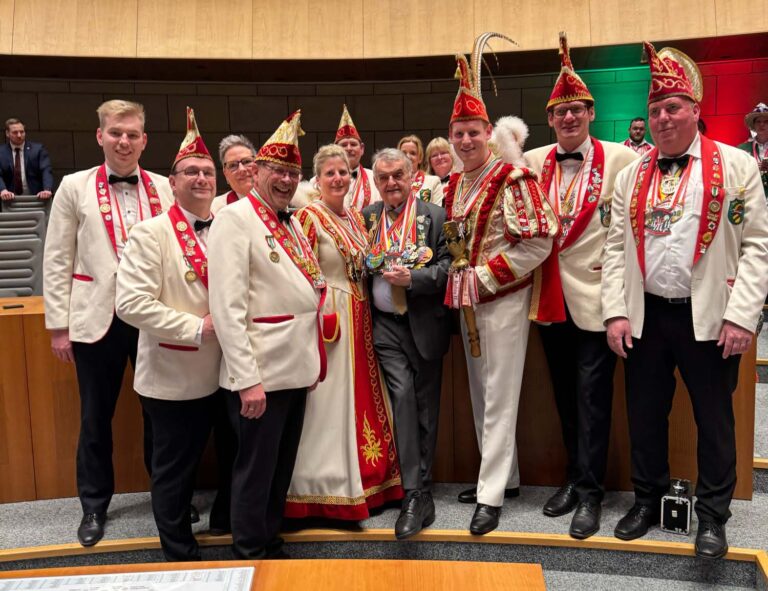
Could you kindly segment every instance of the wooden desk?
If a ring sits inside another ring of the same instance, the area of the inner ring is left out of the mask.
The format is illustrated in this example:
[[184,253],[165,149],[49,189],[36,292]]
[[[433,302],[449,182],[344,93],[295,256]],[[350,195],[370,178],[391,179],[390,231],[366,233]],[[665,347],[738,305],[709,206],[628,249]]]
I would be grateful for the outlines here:
[[[44,327],[42,297],[0,299],[0,472],[12,476],[0,479],[0,502],[75,496],[75,453],[79,428],[79,399],[74,367],[56,360],[51,353],[49,335]],[[523,380],[517,437],[522,483],[532,485],[560,485],[564,476],[565,454],[547,366],[536,326],[532,326]],[[455,335],[444,363],[442,402],[434,478],[440,482],[475,482],[479,463],[469,393],[465,360],[460,337]],[[133,374],[129,366],[113,424],[117,492],[149,490],[143,463],[141,410],[132,386]],[[737,475],[736,498],[750,499],[752,494],[755,382],[755,348],[742,359],[734,404],[737,445]],[[696,433],[690,402],[680,379],[670,419],[670,454],[672,476],[696,479]],[[631,490],[628,434],[623,384],[623,367],[620,361],[616,370],[612,433],[606,486],[610,489]],[[214,481],[211,463],[203,465],[200,482],[205,485]],[[24,304],[24,308],[3,309],[4,305]]]
[[256,567],[251,591],[293,591],[297,589],[309,589],[313,591],[392,591],[404,589],[417,589],[421,591],[493,591],[497,590],[522,591],[546,591],[541,564],[531,564],[433,561],[383,560],[352,560],[328,559],[322,560],[243,561],[126,565],[41,569],[0,573],[0,579],[64,576],[213,568]]

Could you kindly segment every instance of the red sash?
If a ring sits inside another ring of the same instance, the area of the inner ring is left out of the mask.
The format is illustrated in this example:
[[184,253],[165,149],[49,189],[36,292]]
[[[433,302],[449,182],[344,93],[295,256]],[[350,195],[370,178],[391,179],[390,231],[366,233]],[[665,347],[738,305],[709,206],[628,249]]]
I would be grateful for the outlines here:
[[168,216],[172,224],[173,230],[179,244],[184,257],[187,263],[200,279],[207,290],[208,287],[207,267],[208,268],[207,258],[201,247],[193,228],[191,228],[185,216],[178,205],[175,203],[168,211]]
[[238,194],[233,190],[227,194],[226,199],[226,205],[229,205],[235,203],[239,200]]
[[[693,265],[705,254],[715,235],[720,223],[724,196],[721,157],[719,150],[715,142],[700,134],[702,177],[704,191],[701,214]],[[630,202],[629,213],[632,231],[636,247],[639,265],[642,273],[645,278],[645,216],[648,194],[657,166],[658,148],[654,147],[642,160],[638,170]],[[688,166],[697,165],[693,159]]]
[[[557,238],[553,241],[551,253],[541,265],[541,283],[542,287],[536,319],[542,322],[564,322],[566,318],[565,311],[565,304],[559,267],[559,253],[572,245],[583,233],[594,214],[601,193],[605,160],[604,148],[599,140],[592,138],[594,151],[590,173],[581,209],[563,243],[559,246]],[[545,195],[549,198],[553,175],[552,173],[556,165],[556,147],[551,150],[545,160],[542,169],[541,182]]]
[[[117,245],[115,235],[110,198],[110,193],[108,181],[106,173],[106,165],[102,164],[97,171],[96,176],[96,195],[98,200],[100,212],[107,232],[115,253],[117,256]],[[150,206],[151,216],[154,217],[162,213],[162,204],[154,184],[147,173],[143,169],[139,169],[140,177],[149,201]],[[138,197],[140,200],[140,193]]]
[[[364,167],[359,166],[358,178],[355,185],[353,197],[349,206],[361,211],[370,204],[371,196],[371,188],[369,179]],[[362,203],[359,203],[359,196],[362,190],[363,196]]]
[[273,209],[264,205],[251,192],[248,197],[260,220],[265,224],[277,243],[282,247],[290,259],[315,289],[324,289],[325,282],[321,274],[318,279],[310,272],[313,268],[319,274],[319,267],[311,246],[307,243],[300,228],[297,233],[299,244],[294,245],[293,240],[286,228],[278,219]]

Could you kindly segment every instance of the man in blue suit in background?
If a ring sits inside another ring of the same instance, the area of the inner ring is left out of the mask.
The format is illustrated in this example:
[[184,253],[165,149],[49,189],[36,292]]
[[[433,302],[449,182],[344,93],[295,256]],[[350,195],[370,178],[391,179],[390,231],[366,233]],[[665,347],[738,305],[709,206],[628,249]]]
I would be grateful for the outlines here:
[[5,123],[5,134],[8,142],[0,147],[0,199],[7,201],[13,200],[16,195],[36,195],[40,199],[51,199],[54,180],[49,154],[43,144],[26,141],[25,127],[22,121],[16,118],[10,118]]

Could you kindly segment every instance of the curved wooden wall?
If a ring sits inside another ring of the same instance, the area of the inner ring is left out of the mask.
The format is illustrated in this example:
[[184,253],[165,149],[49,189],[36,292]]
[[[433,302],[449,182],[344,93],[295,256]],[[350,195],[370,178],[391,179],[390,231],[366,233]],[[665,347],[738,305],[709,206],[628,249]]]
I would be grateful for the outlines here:
[[[551,0],[544,6],[521,0],[414,0],[406,4],[392,0],[297,0],[284,4],[255,0],[0,0],[0,53],[23,55],[146,58],[312,59],[327,58],[381,58],[443,55],[469,51],[474,36],[486,30],[501,31],[516,40],[523,50],[554,48],[559,30],[567,29],[572,47],[638,42],[644,38],[671,40],[765,32],[768,28],[768,3],[745,0],[680,0],[672,7],[664,0],[629,3],[623,0]],[[507,44],[497,44],[498,49],[509,50]]]

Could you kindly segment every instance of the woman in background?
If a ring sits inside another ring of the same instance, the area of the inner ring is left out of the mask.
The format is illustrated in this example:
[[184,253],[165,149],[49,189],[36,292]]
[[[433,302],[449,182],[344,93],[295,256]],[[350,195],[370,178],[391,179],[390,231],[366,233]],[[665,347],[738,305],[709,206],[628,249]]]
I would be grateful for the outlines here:
[[423,201],[430,202],[437,205],[442,206],[443,200],[443,188],[440,177],[429,174],[425,174],[425,162],[423,145],[420,139],[415,135],[409,135],[400,139],[397,147],[406,154],[411,161],[414,169],[413,187],[413,191],[416,196]]
[[427,146],[426,151],[427,174],[435,175],[440,179],[443,190],[447,186],[450,175],[454,168],[455,158],[451,147],[446,139],[442,137],[436,137],[431,140]]

